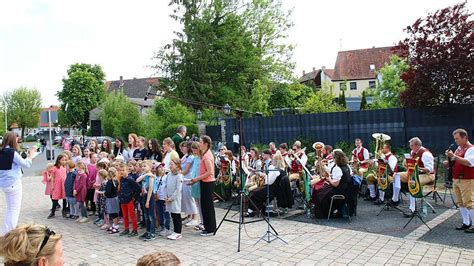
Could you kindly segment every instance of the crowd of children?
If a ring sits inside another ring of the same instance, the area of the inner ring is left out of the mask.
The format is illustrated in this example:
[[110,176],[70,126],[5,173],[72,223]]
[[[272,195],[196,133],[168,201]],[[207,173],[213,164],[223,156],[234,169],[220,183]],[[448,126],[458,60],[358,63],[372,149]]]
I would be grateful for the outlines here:
[[[72,146],[72,152],[65,151],[57,157],[55,164],[48,164],[43,175],[43,182],[46,186],[45,193],[51,200],[51,207],[48,219],[56,217],[56,211],[62,209],[62,216],[67,219],[74,220],[79,223],[85,223],[90,221],[91,217],[97,217],[94,221],[99,230],[103,230],[110,234],[117,234],[121,236],[136,237],[145,241],[154,240],[157,235],[166,237],[171,240],[177,240],[182,238],[182,225],[192,227],[203,232],[202,215],[199,205],[199,182],[193,185],[188,181],[198,175],[200,150],[198,142],[186,141],[181,143],[180,150],[183,154],[181,160],[175,151],[173,142],[168,139],[163,140],[164,155],[150,157],[149,149],[145,149],[145,139],[132,134],[129,138],[129,147],[124,150],[122,139],[115,140],[121,145],[115,150],[110,149],[112,145],[108,140],[101,148],[96,141],[91,141],[88,147]],[[150,140],[149,145],[156,154],[156,140]],[[145,230],[140,236],[138,231],[139,226]],[[157,157],[164,158],[163,162],[157,161]],[[187,216],[182,220],[182,212]]]

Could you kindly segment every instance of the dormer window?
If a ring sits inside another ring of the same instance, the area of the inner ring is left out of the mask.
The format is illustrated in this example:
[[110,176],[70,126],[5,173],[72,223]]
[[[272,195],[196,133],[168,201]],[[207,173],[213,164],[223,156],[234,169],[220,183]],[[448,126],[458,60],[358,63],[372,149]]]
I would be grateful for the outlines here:
[[369,69],[370,67],[370,71],[375,71],[375,65],[374,64],[370,64]]

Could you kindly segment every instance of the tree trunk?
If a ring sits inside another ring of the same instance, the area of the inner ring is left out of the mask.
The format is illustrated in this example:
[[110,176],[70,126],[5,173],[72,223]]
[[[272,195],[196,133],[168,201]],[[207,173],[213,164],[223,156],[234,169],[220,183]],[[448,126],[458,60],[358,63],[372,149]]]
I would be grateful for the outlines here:
[[24,135],[25,127],[21,127],[21,139],[23,140],[24,139]]

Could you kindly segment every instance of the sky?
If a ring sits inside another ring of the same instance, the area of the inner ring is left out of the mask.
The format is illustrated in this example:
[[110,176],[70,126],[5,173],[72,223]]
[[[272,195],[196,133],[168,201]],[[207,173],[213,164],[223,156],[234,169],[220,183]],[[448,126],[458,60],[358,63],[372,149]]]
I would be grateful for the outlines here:
[[[106,80],[118,80],[121,75],[125,79],[150,77],[156,74],[149,66],[155,63],[151,59],[154,52],[164,45],[170,42],[174,35],[173,31],[180,30],[181,26],[169,17],[172,8],[168,6],[169,0],[139,0],[135,1],[107,0],[96,1],[90,0],[75,1],[55,0],[27,0],[13,1],[1,0],[0,5],[0,94],[21,86],[34,87],[41,91],[44,107],[58,103],[55,93],[62,88],[62,80],[70,64],[77,63],[100,64],[106,74]],[[283,8],[294,10],[290,19],[296,24],[289,32],[288,42],[296,46],[293,55],[293,61],[297,64],[294,70],[295,76],[300,76],[303,70],[311,71],[313,67],[319,68],[323,66],[333,69],[338,51],[376,47],[391,46],[406,36],[403,29],[417,19],[437,10],[457,3],[462,0],[400,0],[396,1],[376,0],[337,0],[327,1],[305,0],[283,0]],[[474,12],[473,0],[467,3],[468,10]]]

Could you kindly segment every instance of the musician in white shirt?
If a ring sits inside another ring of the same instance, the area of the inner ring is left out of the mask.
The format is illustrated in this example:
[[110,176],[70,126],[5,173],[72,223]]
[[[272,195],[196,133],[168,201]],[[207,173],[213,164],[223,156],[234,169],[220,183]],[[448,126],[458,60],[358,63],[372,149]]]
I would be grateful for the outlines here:
[[[382,148],[381,152],[383,157],[381,159],[386,163],[387,163],[390,168],[391,175],[389,175],[389,182],[393,184],[393,180],[394,172],[395,174],[398,170],[397,163],[398,163],[398,159],[391,152],[391,148],[390,144],[386,143],[385,143]],[[375,175],[370,173],[367,177],[369,190],[370,190],[371,197],[375,197],[375,184],[377,183],[377,179]],[[374,204],[379,205],[383,203],[384,201],[385,196],[385,192],[380,189],[379,190],[379,199],[377,199],[374,203]],[[378,161],[374,161],[374,163],[376,167],[377,170],[378,168]],[[398,202],[398,197],[396,201],[396,202]],[[397,203],[395,203],[393,204],[397,205]]]

